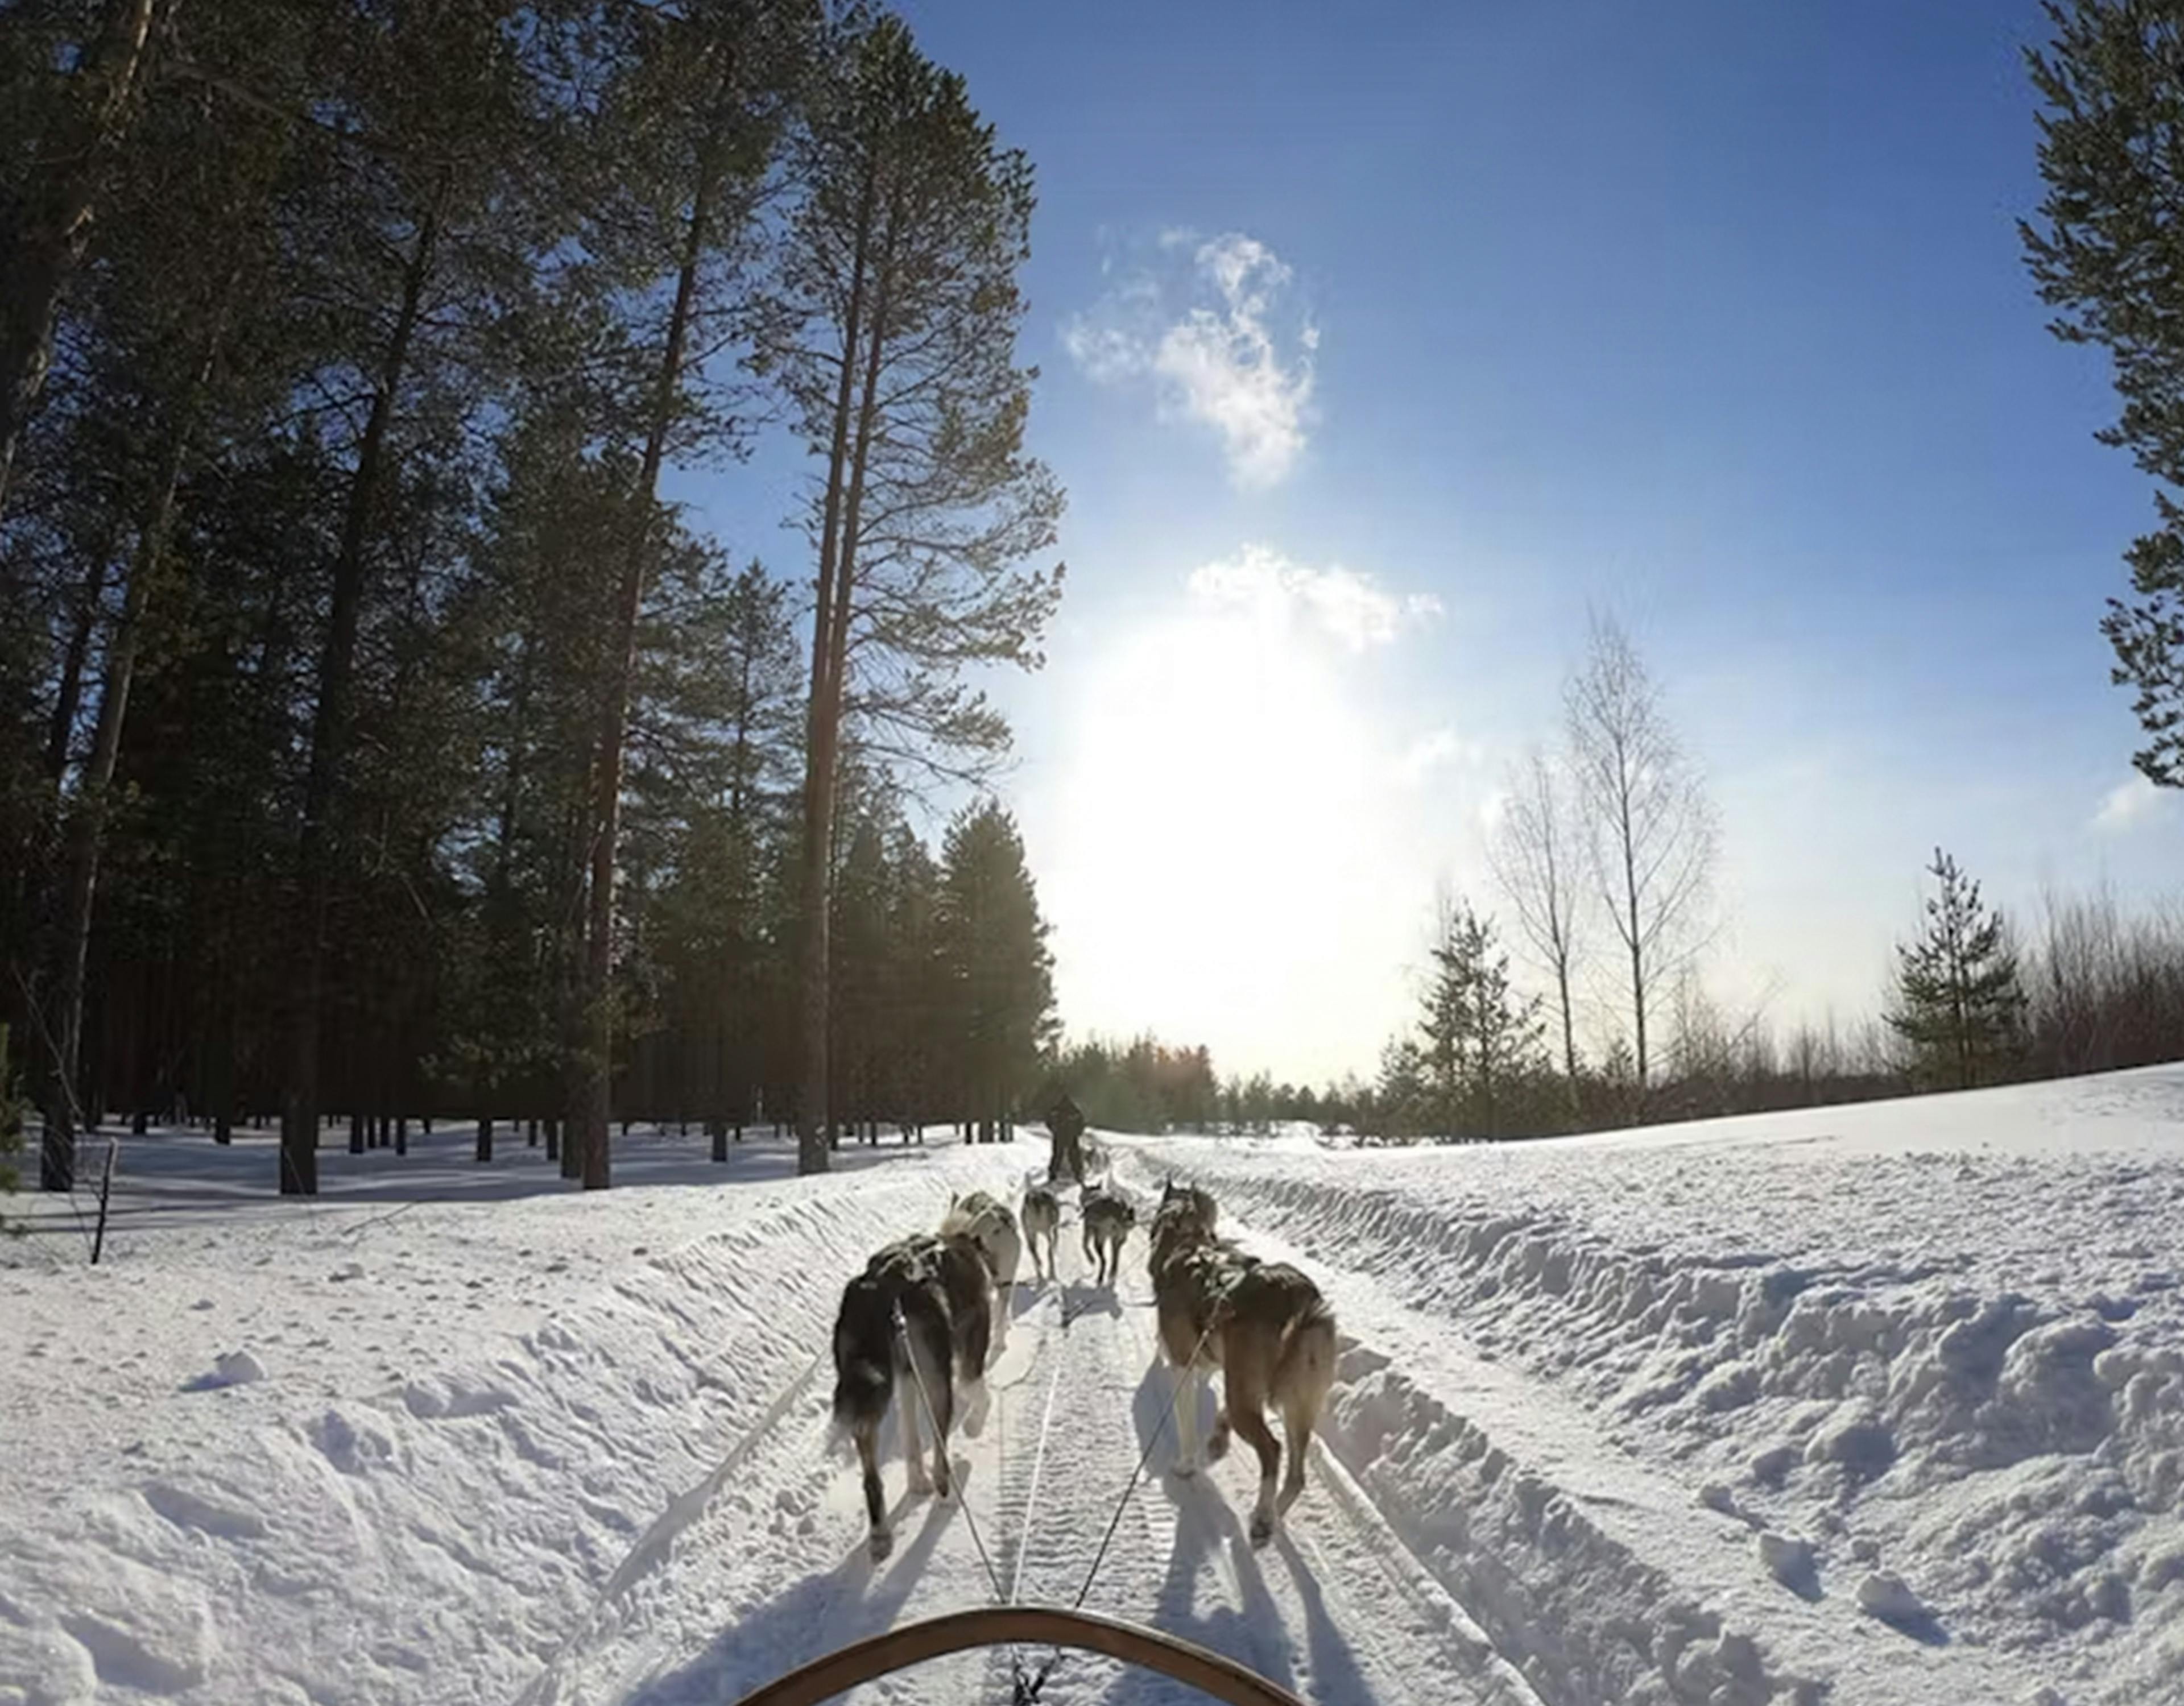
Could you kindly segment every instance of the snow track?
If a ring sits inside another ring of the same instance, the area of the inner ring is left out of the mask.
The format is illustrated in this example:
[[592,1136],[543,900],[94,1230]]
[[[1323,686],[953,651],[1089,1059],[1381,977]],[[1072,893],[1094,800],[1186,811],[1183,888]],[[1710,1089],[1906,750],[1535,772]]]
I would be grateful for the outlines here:
[[[617,1568],[587,1626],[518,1698],[517,1706],[685,1706],[729,1700],[794,1664],[897,1623],[989,1602],[994,1596],[973,1530],[1014,1598],[1072,1604],[1141,1454],[1153,1451],[1085,1603],[1202,1642],[1327,1706],[1537,1705],[1537,1698],[1410,1553],[1356,1480],[1323,1451],[1280,1539],[1255,1553],[1243,1530],[1256,1472],[1247,1449],[1188,1481],[1173,1476],[1172,1372],[1157,1361],[1149,1291],[1137,1262],[1112,1292],[1074,1275],[1082,1258],[1072,1251],[1059,1284],[1020,1288],[989,1380],[994,1402],[981,1437],[952,1441],[961,1491],[950,1501],[906,1498],[899,1453],[884,1470],[899,1531],[894,1556],[872,1566],[854,1466],[829,1435],[825,1380],[803,1370],[704,1481],[672,1503]],[[1049,1671],[1040,1698],[1056,1706],[1178,1706],[1201,1698],[1166,1680],[1090,1655],[1041,1650],[961,1654],[866,1686],[850,1699],[903,1706],[1009,1700],[1014,1669]]]
[[[1273,1545],[1245,1542],[1256,1463],[1245,1446],[1195,1480],[1173,1476],[1172,1374],[1156,1358],[1141,1231],[1109,1291],[1065,1236],[1057,1281],[1018,1288],[996,1348],[985,1430],[952,1441],[961,1497],[911,1498],[890,1446],[894,1554],[872,1565],[854,1457],[831,1428],[828,1334],[843,1284],[878,1244],[936,1221],[955,1189],[1015,1193],[1034,1151],[948,1146],[842,1159],[872,1177],[781,1178],[785,1152],[581,1201],[540,1172],[538,1199],[191,1218],[128,1235],[98,1270],[1,1261],[0,1510],[0,1706],[722,1706],[800,1662],[890,1626],[993,1600],[1072,1603],[1115,1519],[1087,1606],[1217,1647],[1321,1706],[2096,1706],[2184,1699],[2183,1286],[2174,1205],[2184,1200],[2184,1073],[2086,1086],[2092,1132],[2164,1096],[2126,1147],[2098,1148],[2052,1107],[2068,1153],[1849,1151],[1817,1135],[1769,1147],[1648,1139],[1409,1156],[1329,1155],[1305,1145],[1115,1140],[1110,1153],[1141,1193],[1171,1167],[1214,1189],[1234,1236],[1310,1271],[1337,1310],[1341,1352],[1305,1491]],[[1199,1697],[1095,1656],[969,1652],[866,1686],[860,1706],[999,1706],[1020,1664],[1055,1706],[1179,1706]],[[2011,1100],[1937,1101],[1936,1124],[2009,1113]],[[262,1379],[207,1380],[246,1355]],[[1926,1108],[1855,1115],[1900,1127]]]

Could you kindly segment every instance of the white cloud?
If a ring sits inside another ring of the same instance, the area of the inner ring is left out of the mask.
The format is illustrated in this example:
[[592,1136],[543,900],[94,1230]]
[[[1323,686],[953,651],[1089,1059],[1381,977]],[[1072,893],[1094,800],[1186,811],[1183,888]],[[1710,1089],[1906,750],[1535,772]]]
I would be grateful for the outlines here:
[[1117,328],[1094,326],[1081,321],[1072,321],[1063,329],[1064,347],[1080,369],[1096,383],[1114,384],[1148,371],[1149,362],[1141,343]]
[[1233,559],[1206,565],[1192,573],[1188,584],[1193,599],[1205,606],[1247,610],[1266,622],[1285,624],[1306,620],[1354,653],[1393,642],[1405,627],[1415,626],[1441,613],[1439,599],[1428,594],[1397,598],[1368,576],[1339,566],[1315,569],[1299,565],[1263,545],[1247,545]]
[[2123,833],[2162,814],[2166,804],[2162,790],[2142,774],[2135,774],[2108,792],[2093,819],[2092,827],[2099,831],[2110,833]]
[[[1212,427],[1223,443],[1232,477],[1240,485],[1262,488],[1277,484],[1290,474],[1306,446],[1319,332],[1316,325],[1284,306],[1292,270],[1263,243],[1238,232],[1202,240],[1187,231],[1168,230],[1157,237],[1162,273],[1134,272],[1086,314],[1072,317],[1062,328],[1064,347],[1086,376],[1104,386],[1151,378],[1161,414]],[[1188,251],[1188,265],[1178,270],[1176,259]]]

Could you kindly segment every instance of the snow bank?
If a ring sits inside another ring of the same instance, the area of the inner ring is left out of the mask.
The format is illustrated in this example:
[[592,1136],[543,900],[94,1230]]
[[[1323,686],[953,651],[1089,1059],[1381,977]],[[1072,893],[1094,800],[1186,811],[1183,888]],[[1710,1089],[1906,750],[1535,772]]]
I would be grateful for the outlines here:
[[[138,1290],[100,1268],[19,1273],[9,1311],[25,1338],[103,1354],[112,1380],[76,1370],[81,1404],[98,1413],[146,1359],[163,1362],[136,1415],[106,1424],[14,1394],[0,1414],[36,1421],[39,1437],[10,1432],[8,1523],[0,1528],[0,1700],[47,1706],[143,1698],[317,1703],[510,1700],[615,1596],[668,1556],[682,1519],[733,1470],[738,1447],[822,1374],[842,1280],[878,1243],[937,1219],[951,1187],[1006,1179],[1025,1163],[1020,1148],[999,1156],[938,1150],[862,1176],[711,1191],[636,1188],[600,1197],[434,1208],[391,1225],[300,1217],[247,1235],[273,1248],[254,1287],[148,1326],[189,1328],[198,1344],[153,1355],[131,1307]],[[315,1285],[287,1311],[281,1294],[307,1272],[361,1294],[373,1269],[401,1261],[428,1212],[437,1258],[461,1263],[472,1235],[488,1257],[436,1306],[462,1318],[470,1291],[544,1291],[557,1232],[583,1229],[572,1246],[618,1247],[600,1283],[550,1313],[502,1306],[498,1324],[407,1368],[376,1356],[388,1341],[370,1321],[332,1322]],[[298,1373],[267,1344],[221,1358],[209,1377],[174,1381],[174,1364],[210,1363],[203,1341],[227,1339],[252,1307],[294,1324]],[[136,1280],[175,1284],[175,1251],[142,1260]],[[531,1259],[495,1270],[489,1257],[512,1238]],[[355,1252],[337,1266],[319,1252]]]
[[[1584,1406],[1620,1450],[1773,1542],[1747,1555],[1787,1593],[1852,1601],[1929,1650],[1959,1644],[2020,1657],[2022,1675],[2070,1701],[2184,1699],[2184,1315],[2176,1289],[2184,1268],[2184,1074],[2171,1071],[2075,1085],[1825,1112],[1838,1140],[1789,1124],[1776,1144],[1757,1142],[1748,1120],[1606,1140],[1393,1153],[1168,1140],[1143,1146],[1144,1161],[1212,1186],[1239,1219],[1288,1241],[1308,1261],[1369,1276],[1395,1301],[1454,1328],[1469,1348]],[[1395,1462],[1357,1430],[1396,1397],[1366,1381],[1339,1406],[1346,1457]],[[1903,1135],[1926,1108],[1969,1147],[1889,1150],[1872,1128]],[[1462,1394],[1453,1397],[1436,1452],[1491,1460],[1465,1433]],[[1618,1698],[1596,1659],[1569,1655],[1594,1678],[1549,1698]],[[1430,1503],[1481,1522],[1493,1497],[1484,1484]],[[1507,1542],[1527,1569],[1559,1548],[1543,1535]],[[1705,1699],[1711,1686],[1677,1683],[1666,1698]]]

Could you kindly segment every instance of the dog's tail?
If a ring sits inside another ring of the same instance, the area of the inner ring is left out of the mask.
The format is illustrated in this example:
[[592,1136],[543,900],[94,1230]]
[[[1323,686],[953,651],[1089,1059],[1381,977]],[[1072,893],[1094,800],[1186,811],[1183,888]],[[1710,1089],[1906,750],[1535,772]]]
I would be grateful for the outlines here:
[[894,1395],[895,1359],[892,1319],[880,1287],[861,1277],[850,1284],[835,1329],[833,1351],[837,1377],[832,1411],[838,1427],[846,1431],[861,1425],[875,1426],[884,1415]]
[[876,1424],[885,1413],[893,1397],[894,1376],[891,1359],[883,1350],[877,1358],[857,1352],[846,1360],[838,1359],[833,1413],[837,1425],[846,1431],[861,1424]]
[[1307,1418],[1317,1419],[1333,1383],[1337,1352],[1337,1331],[1334,1312],[1323,1297],[1316,1294],[1285,1323],[1276,1357],[1273,1388],[1288,1402],[1299,1402]]

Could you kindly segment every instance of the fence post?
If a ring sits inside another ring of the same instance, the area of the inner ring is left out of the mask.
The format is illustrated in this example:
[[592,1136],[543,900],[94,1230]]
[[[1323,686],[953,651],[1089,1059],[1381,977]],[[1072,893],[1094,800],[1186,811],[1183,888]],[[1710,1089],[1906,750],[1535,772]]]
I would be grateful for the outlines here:
[[98,1218],[91,1259],[92,1265],[97,1265],[100,1259],[108,1218],[111,1185],[119,1146],[118,1139],[110,1137],[101,1180]]

